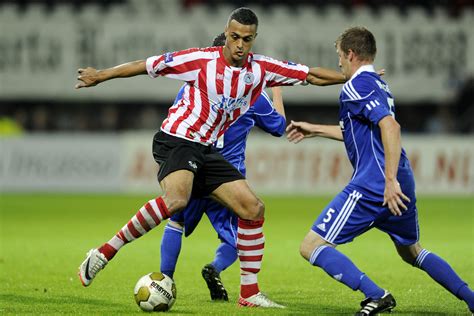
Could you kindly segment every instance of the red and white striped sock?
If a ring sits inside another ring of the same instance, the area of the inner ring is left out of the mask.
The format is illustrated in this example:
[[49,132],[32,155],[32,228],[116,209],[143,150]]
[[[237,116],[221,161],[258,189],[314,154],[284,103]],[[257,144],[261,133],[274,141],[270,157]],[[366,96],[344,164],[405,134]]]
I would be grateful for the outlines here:
[[238,223],[238,229],[237,248],[240,261],[241,275],[241,287],[240,296],[243,298],[247,298],[259,292],[257,273],[260,271],[264,248],[264,242],[263,227],[264,219],[256,221],[244,220],[239,218]]
[[108,260],[112,259],[121,247],[130,242],[142,236],[152,229],[160,224],[164,220],[170,217],[167,207],[162,198],[158,197],[147,202],[113,238],[99,248],[99,251],[104,254]]

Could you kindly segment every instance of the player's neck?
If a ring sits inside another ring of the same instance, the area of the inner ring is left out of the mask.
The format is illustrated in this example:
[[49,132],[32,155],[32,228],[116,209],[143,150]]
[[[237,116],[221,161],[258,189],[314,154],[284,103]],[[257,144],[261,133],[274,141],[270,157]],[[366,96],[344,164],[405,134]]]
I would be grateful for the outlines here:
[[374,63],[371,61],[367,61],[353,60],[351,64],[351,69],[350,78],[362,67],[367,65],[371,65]]
[[236,67],[243,67],[243,66],[245,63],[246,58],[238,61],[232,59],[232,56],[230,50],[226,49],[225,45],[222,51],[224,58],[224,59],[229,66]]

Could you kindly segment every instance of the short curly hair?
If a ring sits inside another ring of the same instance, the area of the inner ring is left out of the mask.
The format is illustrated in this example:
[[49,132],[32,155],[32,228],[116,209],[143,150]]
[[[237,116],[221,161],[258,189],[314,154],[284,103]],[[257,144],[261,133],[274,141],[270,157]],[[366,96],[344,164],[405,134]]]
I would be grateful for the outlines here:
[[255,25],[257,29],[258,27],[258,19],[255,13],[250,9],[246,7],[240,7],[242,8],[235,9],[230,15],[227,22],[227,26],[232,21],[230,20],[235,20],[241,24],[246,25]]

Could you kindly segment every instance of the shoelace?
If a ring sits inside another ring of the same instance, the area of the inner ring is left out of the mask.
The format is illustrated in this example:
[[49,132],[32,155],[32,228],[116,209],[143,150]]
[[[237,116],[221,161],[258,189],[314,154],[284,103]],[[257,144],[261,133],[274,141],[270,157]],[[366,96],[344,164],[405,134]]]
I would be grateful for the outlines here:
[[96,260],[94,264],[90,267],[90,273],[93,277],[94,276],[105,266],[106,262],[101,256],[99,256],[95,257],[99,260]]

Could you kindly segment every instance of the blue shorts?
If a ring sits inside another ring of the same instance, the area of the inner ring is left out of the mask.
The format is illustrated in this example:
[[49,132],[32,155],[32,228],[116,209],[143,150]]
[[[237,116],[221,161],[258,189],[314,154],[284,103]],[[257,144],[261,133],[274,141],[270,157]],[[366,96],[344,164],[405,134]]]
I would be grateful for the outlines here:
[[383,195],[376,196],[371,192],[366,192],[362,189],[350,184],[330,202],[313,224],[312,229],[315,232],[328,242],[336,245],[346,243],[351,241],[356,237],[374,227],[386,232],[396,244],[405,246],[415,244],[419,239],[418,213],[416,207],[416,200],[413,177],[411,176],[400,181],[402,192],[410,198],[411,202],[407,205],[408,209],[402,212],[402,216],[393,216],[387,206],[382,206],[383,202]]
[[184,233],[186,237],[192,234],[192,233],[197,226],[204,214],[206,214],[218,235],[218,238],[229,245],[236,248],[237,240],[237,230],[238,218],[234,213],[215,201],[209,198],[192,199],[192,198],[184,210],[171,216],[170,220],[180,223],[184,225]]

